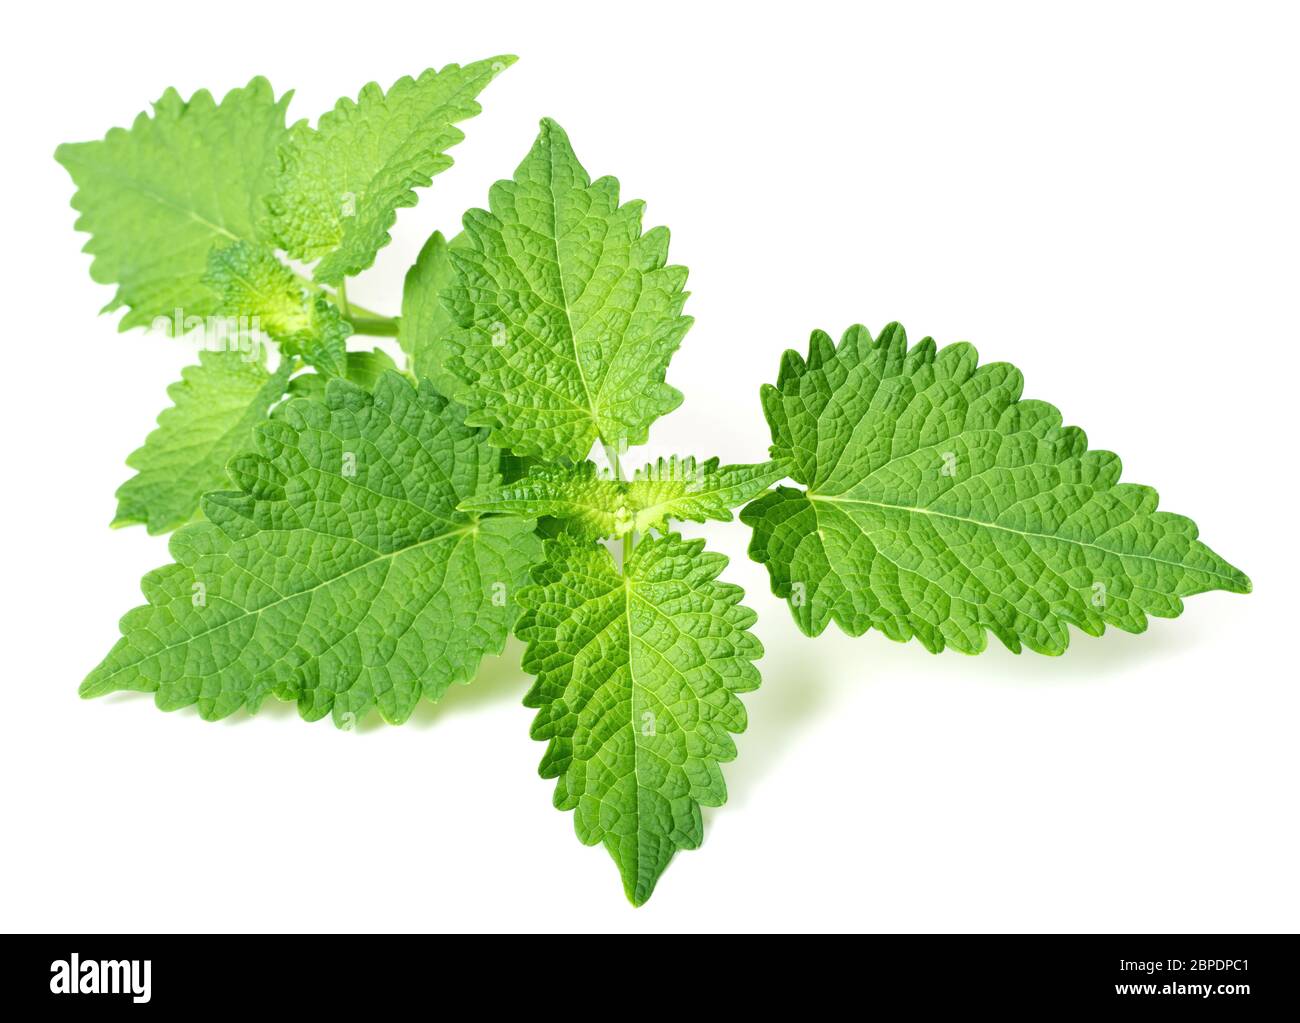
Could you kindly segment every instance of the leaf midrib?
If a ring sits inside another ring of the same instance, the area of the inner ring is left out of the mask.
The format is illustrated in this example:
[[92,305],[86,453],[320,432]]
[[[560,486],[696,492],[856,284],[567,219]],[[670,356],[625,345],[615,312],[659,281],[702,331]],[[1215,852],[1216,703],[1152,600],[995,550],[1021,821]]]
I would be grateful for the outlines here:
[[169,211],[186,216],[216,235],[223,236],[233,241],[251,240],[251,238],[244,238],[234,233],[227,227],[209,220],[197,211],[156,191],[138,178],[121,174],[111,164],[99,163],[100,172],[106,177],[115,180],[126,189],[133,190]]
[[[683,503],[704,501],[712,497],[728,505],[728,511],[735,505],[722,496],[728,492],[735,490],[775,469],[777,465],[774,459],[764,463],[756,463],[751,468],[755,470],[749,479],[729,480],[725,478],[725,471],[737,467],[727,466],[704,472],[708,483],[700,483],[694,490],[690,481],[635,479],[629,482],[629,493],[635,493],[636,486],[650,486],[661,485],[665,482],[681,483],[682,490],[666,499],[636,508],[638,521],[652,523],[662,517],[685,518],[693,514],[703,514],[692,508],[683,508]],[[645,519],[646,513],[654,513],[654,519]],[[670,515],[675,510],[678,514]]]
[[808,491],[806,495],[810,501],[841,505],[858,505],[927,516],[954,522],[959,522],[1028,538],[1045,539],[1096,550],[1115,557],[1142,560],[1177,568],[1183,571],[1199,572],[1220,579],[1235,581],[1236,576],[1147,554],[1118,550],[1075,538],[1014,528],[987,521],[921,507],[896,504],[859,498],[819,495]]
[[637,683],[633,663],[633,653],[635,641],[632,625],[631,613],[632,599],[636,595],[632,585],[632,578],[628,573],[629,565],[623,564],[622,569],[624,585],[624,614],[627,632],[629,689],[629,723],[633,733],[633,749],[634,787],[636,802],[636,833],[638,837],[635,874],[636,880],[633,885],[634,893],[639,883],[641,849],[640,842],[642,811],[642,787],[640,770],[641,750],[636,720],[636,695]]
[[[448,111],[456,103],[459,110],[467,92],[470,104],[496,74],[492,74],[482,86],[472,88],[478,77],[463,77],[448,96],[433,105],[440,116],[438,131],[455,130],[459,120],[467,120],[476,115],[469,113],[454,121]],[[401,159],[405,152],[402,143],[396,143],[389,152],[382,155],[373,171],[365,177],[357,195],[359,210],[365,197],[374,191],[375,182],[391,177],[409,160]],[[334,246],[325,256],[344,250],[347,244],[364,232],[358,228],[364,218],[360,216],[340,217],[336,212],[330,227],[337,239]],[[455,140],[437,149],[420,146],[417,155],[449,159],[445,151],[462,140]],[[312,130],[314,143],[328,146],[334,141],[319,125]],[[386,105],[392,98],[395,87],[385,93],[380,90],[380,105],[385,106],[385,116],[392,117]],[[350,192],[352,167],[348,165],[344,169],[344,190]],[[418,90],[412,97],[400,97],[400,105],[419,105]],[[398,179],[402,182],[397,187],[398,192],[411,192],[411,184],[403,178]],[[393,220],[379,232],[385,235],[396,219],[396,209],[390,211]],[[362,112],[362,121],[371,110],[363,111],[359,100],[354,109]],[[424,113],[422,120],[433,121],[433,113]],[[436,86],[441,75],[439,70],[431,79]],[[411,84],[417,89],[421,83],[416,78]],[[448,169],[443,166],[428,177]]]
[[339,574],[324,580],[311,587],[281,597],[255,608],[245,609],[241,613],[199,632],[186,635],[182,640],[161,646],[145,655],[115,669],[97,680],[97,686],[142,663],[178,647],[184,646],[202,637],[253,615],[259,615],[286,602],[311,594],[324,587],[332,585],[356,572],[366,569],[394,557],[411,552],[444,539],[457,538],[477,532],[480,523],[476,520],[466,526],[438,534],[421,541],[369,559]]
[[592,395],[580,357],[576,333],[572,320],[565,284],[565,272],[561,261],[559,245],[560,223],[560,207],[554,184],[555,170],[553,162],[554,156],[552,151],[547,184],[547,189],[551,199],[554,226],[552,244],[557,272],[559,277],[560,299],[560,308],[564,315],[574,361],[586,401],[586,411],[603,444],[606,440],[601,433]]

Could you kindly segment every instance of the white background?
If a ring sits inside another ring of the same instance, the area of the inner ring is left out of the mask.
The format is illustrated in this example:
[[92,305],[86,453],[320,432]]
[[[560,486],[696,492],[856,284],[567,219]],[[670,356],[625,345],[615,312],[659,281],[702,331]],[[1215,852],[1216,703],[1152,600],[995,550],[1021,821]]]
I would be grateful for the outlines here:
[[[1296,25],[1286,7],[1259,4],[901,5],[548,4],[274,5],[44,5],[12,13],[5,75],[3,453],[4,732],[0,735],[0,926],[7,930],[774,929],[1134,931],[1297,930],[1296,474],[1298,206]],[[691,528],[733,558],[726,577],[745,586],[767,651],[725,808],[707,812],[705,847],[676,858],[647,907],[632,910],[605,851],[581,846],[536,771],[543,747],[529,739],[518,645],[403,728],[306,725],[286,706],[212,725],[190,711],[162,715],[145,695],[79,701],[75,686],[112,644],[144,572],[166,560],[165,539],[108,527],[126,456],[148,432],[191,348],[95,317],[112,290],[92,283],[54,147],[128,122],[167,86],[223,92],[259,72],[296,91],[291,117],[313,117],[364,83],[508,51],[522,59],[489,88],[450,169],[398,221],[393,242],[351,290],[356,301],[396,313],[403,274],[432,228],[447,230],[525,155],[543,114],[560,120],[592,175],[617,174],[625,197],[648,200],[646,223],[672,226],[672,260],[690,266],[692,328],[667,378],[688,396],[645,450],[760,460],[769,441],[756,393],[812,329],[903,321],[914,339],[963,340],[1024,370],[1027,396],[1047,399],[1125,461],[1125,478],[1158,486],[1165,508],[1194,516],[1208,544],[1254,577],[1254,595],[1204,594],[1142,635],[1076,636],[1065,657],[932,654],[879,636],[803,638],[745,551],[749,531],[737,523]]]

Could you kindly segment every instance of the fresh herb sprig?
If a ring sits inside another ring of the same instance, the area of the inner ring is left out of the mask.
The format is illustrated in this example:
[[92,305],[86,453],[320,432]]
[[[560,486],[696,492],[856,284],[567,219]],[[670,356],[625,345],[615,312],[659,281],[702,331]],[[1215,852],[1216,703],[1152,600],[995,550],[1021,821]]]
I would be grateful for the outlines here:
[[[62,145],[55,155],[73,177],[94,280],[118,288],[106,310],[125,309],[120,326],[203,334],[208,348],[171,388],[157,428],[126,461],[137,473],[120,487],[115,522],[171,533],[172,563],[144,576],[146,603],[121,619],[122,638],[81,685],[82,696],[147,690],[165,711],[193,705],[209,721],[277,699],[296,702],[302,717],[349,728],[373,710],[393,724],[473,675],[513,632],[525,643],[533,737],[548,743],[541,767],[584,842],[608,847],[634,905],[645,902],[674,853],[702,842],[701,808],[726,801],[720,765],[733,759],[762,650],[740,588],[720,580],[728,559],[674,532],[674,522],[740,519],[754,530],[750,549],[806,634],[816,636],[832,621],[854,636],[873,628],[894,639],[979,654],[992,634],[1013,651],[1065,652],[1071,625],[1093,636],[1180,614],[1184,597],[1211,589],[1248,593],[1250,580],[1201,543],[1191,520],[1158,509],[1154,489],[1121,481],[1118,457],[1096,450],[1047,403],[1021,398],[1022,375],[1008,364],[981,364],[970,344],[909,343],[901,326],[849,328],[838,343],[816,330],[805,357],[788,350],[761,401],[772,435],[769,459],[739,466],[679,455],[624,472],[625,453],[683,400],[665,373],[688,328],[686,269],[668,262],[669,230],[642,227],[643,203],[621,202],[616,178],[589,179],[563,130],[549,118],[511,179],[498,182],[450,240],[435,232],[407,274],[400,317],[383,316],[348,300],[347,280],[372,266],[401,208],[444,169],[483,88],[515,59],[503,56],[364,88],[310,125],[285,123],[288,100],[260,77],[222,98],[166,92],[149,114],[95,142]],[[406,365],[356,343],[364,335],[397,337]]]

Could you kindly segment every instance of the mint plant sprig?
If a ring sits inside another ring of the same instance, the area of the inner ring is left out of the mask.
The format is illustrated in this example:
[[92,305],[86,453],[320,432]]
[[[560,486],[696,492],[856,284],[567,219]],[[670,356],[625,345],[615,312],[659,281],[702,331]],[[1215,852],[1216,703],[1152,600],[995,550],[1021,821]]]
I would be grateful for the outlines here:
[[[148,477],[128,483],[119,494],[118,523],[144,522],[152,533],[167,533],[196,515],[203,495],[227,485],[226,461],[253,442],[252,425],[287,393],[286,378],[303,369],[328,377],[348,376],[347,338],[354,334],[396,335],[397,321],[347,302],[345,277],[371,266],[400,207],[414,205],[415,192],[453,162],[445,151],[464,137],[455,124],[480,112],[475,96],[516,58],[503,56],[401,79],[387,93],[372,82],[355,101],[344,98],[312,128],[304,121],[286,128],[285,116],[291,92],[276,98],[270,84],[260,76],[217,102],[203,89],[186,101],[171,89],[128,129],[114,128],[102,140],[61,145],[55,155],[76,182],[77,227],[90,233],[91,277],[118,288],[104,312],[125,308],[119,329],[151,325],[177,334],[201,329],[224,353],[230,334],[247,343],[249,330],[278,342],[282,362],[277,372],[260,365],[261,357],[206,359],[172,396],[177,403],[130,462]],[[290,269],[279,253],[297,259],[318,259],[310,278]],[[218,415],[208,399],[213,396],[222,404]]]
[[[350,728],[372,711],[393,724],[472,677],[512,632],[523,642],[534,738],[547,744],[541,767],[583,842],[608,848],[634,905],[646,901],[675,852],[702,843],[702,808],[726,801],[721,765],[734,758],[762,650],[740,588],[722,580],[728,559],[677,533],[676,523],[739,518],[754,531],[750,547],[803,632],[815,637],[833,621],[854,636],[870,629],[938,651],[982,652],[991,633],[1013,651],[1065,652],[1071,625],[1092,636],[1180,614],[1184,597],[1211,589],[1248,593],[1250,580],[1199,541],[1192,521],[1158,509],[1155,490],[1121,481],[1118,457],[1097,450],[1048,403],[1023,398],[1020,372],[1005,364],[982,364],[969,344],[909,343],[901,326],[813,335],[806,358],[788,350],[761,403],[771,431],[770,458],[741,465],[683,453],[625,472],[626,453],[684,399],[665,375],[689,327],[685,268],[670,263],[667,228],[643,229],[643,203],[621,201],[616,178],[589,178],[561,127],[549,118],[511,179],[497,182],[450,239],[436,231],[406,275],[400,318],[350,303],[346,280],[371,267],[403,208],[446,167],[479,93],[514,58],[500,57],[365,88],[310,125],[285,126],[287,101],[260,78],[216,102],[204,91],[185,102],[172,90],[128,129],[57,150],[74,179],[94,280],[115,285],[121,329],[150,326],[222,340],[168,390],[173,404],[128,464],[138,472],[120,488],[115,522],[170,533],[172,563],[144,576],[145,603],[121,619],[122,638],[81,685],[82,696],[144,690],[166,711],[192,705],[209,721],[276,699],[296,702],[302,717]],[[395,337],[406,365],[356,342],[363,335]]]

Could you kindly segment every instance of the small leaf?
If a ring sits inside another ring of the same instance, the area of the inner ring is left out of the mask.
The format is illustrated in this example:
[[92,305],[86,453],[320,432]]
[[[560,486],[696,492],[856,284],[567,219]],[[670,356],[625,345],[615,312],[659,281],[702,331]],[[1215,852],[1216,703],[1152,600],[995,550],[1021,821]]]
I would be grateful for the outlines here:
[[574,826],[583,844],[604,843],[619,868],[627,896],[636,906],[645,903],[676,850],[698,848],[704,833],[699,807],[725,803],[726,789],[719,765],[737,755],[731,735],[746,728],[745,710],[737,694],[758,688],[760,678],[752,662],[762,655],[761,643],[748,631],[756,616],[740,604],[741,588],[716,581],[728,559],[703,550],[703,543],[669,534],[661,538],[645,537],[637,544],[621,574],[605,548],[565,537],[546,542],[546,560],[533,572],[535,583],[518,595],[524,610],[516,632],[527,644],[523,669],[538,676],[524,703],[538,710],[530,734],[549,744],[540,768],[541,776],[557,779],[554,803],[560,810],[575,810]]
[[386,352],[378,348],[367,351],[356,351],[347,353],[347,367],[346,374],[348,379],[368,391],[373,391],[385,374],[397,370],[396,364]]
[[[370,351],[354,351],[346,353],[347,363],[346,378],[366,390],[373,391],[386,372],[398,370],[396,364],[386,352],[377,348]],[[324,400],[330,377],[317,372],[306,372],[293,377],[289,383],[288,393],[293,397],[303,397]]]
[[202,281],[217,297],[216,313],[221,316],[242,318],[252,327],[278,340],[309,330],[312,324],[311,305],[304,283],[264,244],[241,241],[211,251],[208,258],[208,267]]
[[343,376],[347,367],[346,342],[353,332],[351,324],[343,318],[338,308],[323,296],[312,296],[299,278],[265,245],[240,242],[211,252],[205,282],[219,297],[216,313],[235,320],[241,330],[260,330],[278,342],[284,355],[299,356],[328,376]]
[[693,457],[674,457],[646,465],[629,481],[617,481],[588,461],[573,467],[537,467],[525,479],[483,492],[463,503],[461,510],[510,514],[532,518],[551,516],[565,520],[566,528],[576,536],[593,539],[664,529],[670,519],[703,522],[707,520],[730,521],[732,508],[745,504],[787,474],[779,462],[720,466],[716,458],[698,464]]
[[410,362],[411,370],[416,379],[429,379],[440,393],[453,396],[462,385],[458,377],[448,371],[445,365],[448,355],[446,338],[455,325],[442,297],[452,279],[449,246],[463,244],[463,233],[448,243],[440,232],[434,232],[422,249],[416,261],[405,276],[398,339]]
[[117,490],[118,508],[112,526],[144,523],[151,534],[165,533],[191,520],[198,511],[202,494],[229,486],[226,464],[234,455],[253,446],[255,427],[266,419],[269,408],[284,396],[291,368],[286,362],[273,374],[266,371],[261,350],[257,356],[237,351],[200,352],[200,363],[183,370],[182,379],[167,389],[174,404],[158,416],[158,428],[149,435],[144,445],[129,456],[126,463],[138,473]]
[[346,344],[353,331],[351,323],[343,318],[339,309],[324,297],[317,297],[312,306],[310,325],[305,329],[282,340],[281,349],[287,353],[300,355],[307,363],[317,368],[325,375],[340,377],[346,375],[348,368],[348,356]]
[[983,651],[990,631],[1010,649],[1060,654],[1069,643],[1068,624],[1099,636],[1109,624],[1133,633],[1145,631],[1148,615],[1176,617],[1184,597],[1209,590],[1250,591],[1247,577],[1199,541],[1193,521],[1158,509],[1156,491],[1120,480],[1120,458],[1107,451],[1089,451],[1083,430],[1063,426],[1060,413],[1048,403],[1021,399],[1022,375],[1005,362],[980,366],[974,347],[958,343],[939,350],[929,337],[909,349],[903,328],[891,323],[875,341],[862,326],[850,327],[837,348],[821,330],[813,333],[807,361],[788,350],[776,386],[763,386],[762,401],[773,436],[772,454],[790,463],[790,475],[807,489],[780,488],[748,506],[740,517],[755,530],[749,554],[769,568],[774,592],[787,600],[802,631],[816,636],[833,620],[853,636],[875,627],[897,641],[917,637],[929,650]]
[[460,66],[455,64],[399,80],[386,92],[373,82],[363,88],[355,102],[344,97],[311,128],[304,120],[294,125],[281,152],[281,165],[269,203],[271,231],[291,257],[302,260],[321,260],[315,269],[316,280],[334,284],[371,266],[379,249],[390,241],[389,230],[395,222],[397,209],[416,205],[415,187],[425,187],[454,161],[445,152],[465,137],[455,124],[479,114],[481,108],[474,98],[498,74],[517,59],[507,55]]
[[664,382],[667,365],[692,321],[682,314],[686,268],[666,265],[669,232],[664,227],[641,233],[642,202],[619,205],[619,183],[609,176],[592,182],[578,161],[563,130],[554,121],[544,120],[536,143],[511,180],[498,182],[489,193],[490,210],[472,210],[464,216],[465,238],[448,249],[455,279],[443,294],[458,328],[447,338],[447,367],[466,383],[454,395],[471,410],[470,424],[490,427],[490,441],[519,454],[578,461],[587,456],[598,438],[610,450],[645,442],[650,422],[679,406],[683,396]]

